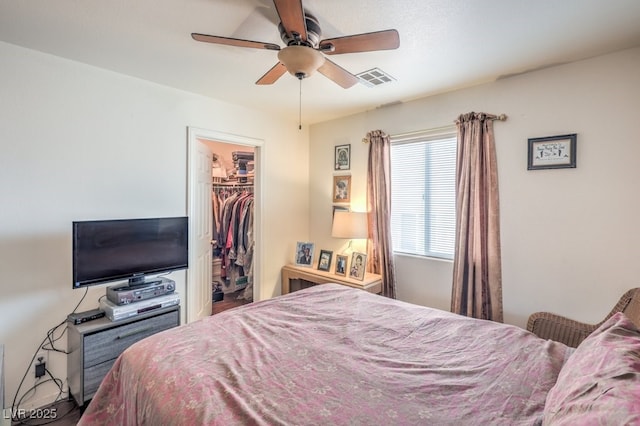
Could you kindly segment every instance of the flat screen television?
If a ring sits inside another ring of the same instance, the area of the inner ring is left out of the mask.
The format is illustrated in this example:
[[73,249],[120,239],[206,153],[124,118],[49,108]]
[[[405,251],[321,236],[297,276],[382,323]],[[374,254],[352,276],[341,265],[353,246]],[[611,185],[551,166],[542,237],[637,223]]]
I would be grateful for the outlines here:
[[188,217],[169,217],[167,218],[156,218],[80,221],[73,221],[72,232],[73,288],[77,288],[127,279],[129,287],[147,284],[146,275],[163,273],[188,268]]

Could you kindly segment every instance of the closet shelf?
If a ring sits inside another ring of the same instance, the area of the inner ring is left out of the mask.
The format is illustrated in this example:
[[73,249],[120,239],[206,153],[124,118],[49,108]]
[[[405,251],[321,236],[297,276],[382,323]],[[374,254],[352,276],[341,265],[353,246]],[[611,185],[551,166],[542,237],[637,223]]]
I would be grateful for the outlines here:
[[252,186],[255,184],[252,182],[225,182],[215,183],[211,184],[215,187],[231,187],[248,186]]

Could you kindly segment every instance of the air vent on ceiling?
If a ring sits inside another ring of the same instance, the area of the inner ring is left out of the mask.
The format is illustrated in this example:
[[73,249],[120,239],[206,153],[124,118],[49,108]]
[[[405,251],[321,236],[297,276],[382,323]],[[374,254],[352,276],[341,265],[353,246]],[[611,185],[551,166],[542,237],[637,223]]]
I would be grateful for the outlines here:
[[389,83],[396,80],[385,72],[378,68],[374,68],[363,72],[356,75],[362,83],[369,87],[378,86],[382,84]]

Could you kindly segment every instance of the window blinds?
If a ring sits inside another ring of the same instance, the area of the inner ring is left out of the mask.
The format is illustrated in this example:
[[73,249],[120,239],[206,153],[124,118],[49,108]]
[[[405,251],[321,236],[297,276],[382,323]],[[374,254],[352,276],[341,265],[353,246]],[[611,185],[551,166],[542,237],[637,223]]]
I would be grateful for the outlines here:
[[455,128],[448,131],[433,133],[426,132],[404,137],[391,138],[391,180],[392,184],[391,197],[391,223],[394,252],[450,259],[453,258],[455,234],[455,179],[456,157],[456,137]]

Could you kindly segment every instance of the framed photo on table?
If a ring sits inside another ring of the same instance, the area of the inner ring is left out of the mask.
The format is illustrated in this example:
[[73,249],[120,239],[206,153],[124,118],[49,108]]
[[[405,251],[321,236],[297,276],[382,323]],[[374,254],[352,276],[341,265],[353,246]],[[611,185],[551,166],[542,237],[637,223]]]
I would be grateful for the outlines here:
[[567,134],[555,136],[528,139],[528,170],[567,168],[576,168],[576,154],[577,134]]
[[352,252],[351,265],[349,271],[349,277],[359,280],[364,280],[367,257],[366,253]]
[[331,251],[325,250],[321,250],[320,252],[318,264],[318,268],[316,269],[323,271],[327,271],[327,273],[330,269],[332,258],[333,252]]
[[302,266],[311,267],[313,264],[314,244],[310,242],[298,242],[296,248],[295,265]]
[[337,254],[336,256],[335,273],[336,275],[345,276],[346,276],[348,257],[349,256]]

